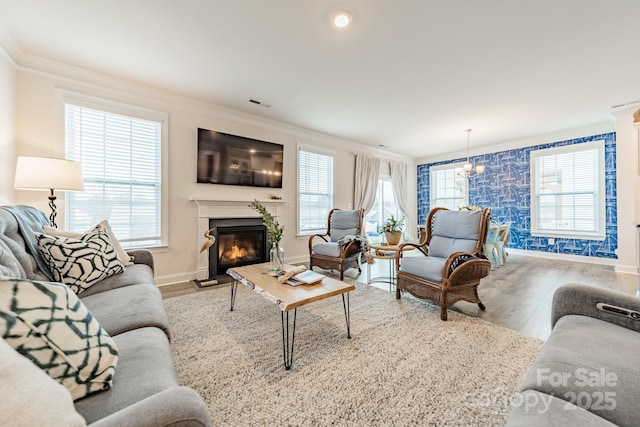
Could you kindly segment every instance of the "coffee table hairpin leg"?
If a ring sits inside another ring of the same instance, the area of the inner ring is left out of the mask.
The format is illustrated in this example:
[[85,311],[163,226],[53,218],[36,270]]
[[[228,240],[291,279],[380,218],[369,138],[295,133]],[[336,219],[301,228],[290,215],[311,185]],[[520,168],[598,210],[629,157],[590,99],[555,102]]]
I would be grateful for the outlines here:
[[345,300],[345,295],[344,293],[342,294],[343,306],[345,314],[345,317],[347,329],[347,338],[351,339],[350,328],[350,313],[349,298],[349,294],[347,291],[346,296],[346,303]]
[[[289,317],[289,311],[281,311],[282,328],[283,348],[283,353],[285,370],[290,370],[293,363],[293,352],[294,348],[295,332],[297,313],[297,309],[294,309],[293,323],[291,333],[291,340],[289,340],[290,336]],[[285,324],[285,312],[286,314],[286,327]]]
[[235,300],[236,295],[237,291],[237,286],[238,280],[233,279],[231,286],[231,302],[230,311],[233,311]]

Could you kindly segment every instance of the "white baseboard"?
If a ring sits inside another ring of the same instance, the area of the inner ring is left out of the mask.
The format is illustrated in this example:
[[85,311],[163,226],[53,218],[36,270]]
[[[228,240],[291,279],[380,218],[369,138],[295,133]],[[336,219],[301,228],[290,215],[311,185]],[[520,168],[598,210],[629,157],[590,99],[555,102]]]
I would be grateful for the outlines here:
[[196,279],[196,272],[195,271],[191,272],[187,272],[175,274],[167,275],[155,276],[154,281],[157,286],[166,286],[181,283],[188,282]]
[[[507,248],[507,253],[511,253],[515,255],[520,255],[530,257],[543,258],[547,259],[562,260],[595,264],[613,266],[617,266],[617,260],[615,259],[591,257],[576,255],[547,252],[537,251],[531,251],[511,248]],[[634,271],[635,273],[635,266]]]

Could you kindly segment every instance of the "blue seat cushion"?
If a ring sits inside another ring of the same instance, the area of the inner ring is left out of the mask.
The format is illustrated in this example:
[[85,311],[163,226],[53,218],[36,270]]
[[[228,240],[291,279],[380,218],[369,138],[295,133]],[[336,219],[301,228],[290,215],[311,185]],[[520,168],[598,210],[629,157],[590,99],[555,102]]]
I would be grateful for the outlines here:
[[412,256],[410,257],[403,257],[400,266],[400,271],[432,281],[437,282],[442,282],[443,276],[443,270],[447,259],[433,256]]
[[347,235],[355,235],[358,233],[358,229],[360,216],[360,210],[336,210],[331,214],[330,233],[331,241],[336,242]]
[[340,257],[340,246],[335,242],[323,242],[313,245],[312,250],[314,254],[335,257]]

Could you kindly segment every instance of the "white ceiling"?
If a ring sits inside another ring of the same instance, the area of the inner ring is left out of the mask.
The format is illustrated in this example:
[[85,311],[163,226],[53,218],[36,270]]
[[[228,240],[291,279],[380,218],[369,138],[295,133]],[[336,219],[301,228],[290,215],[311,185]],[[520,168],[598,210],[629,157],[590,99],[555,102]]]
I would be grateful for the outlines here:
[[[422,157],[463,150],[467,147],[465,129],[470,127],[472,148],[611,121],[611,107],[640,99],[640,0],[181,0],[0,0],[0,23],[22,52],[211,102],[365,144],[414,157]],[[351,10],[354,24],[347,30],[337,31],[328,24],[331,13],[340,7]],[[251,98],[270,104],[270,109],[250,103]]]

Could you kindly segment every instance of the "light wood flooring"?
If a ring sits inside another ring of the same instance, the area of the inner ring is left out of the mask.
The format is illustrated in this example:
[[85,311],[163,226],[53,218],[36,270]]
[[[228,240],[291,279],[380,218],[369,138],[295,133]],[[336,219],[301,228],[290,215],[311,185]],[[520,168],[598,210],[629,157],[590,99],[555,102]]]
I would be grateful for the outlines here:
[[[514,330],[526,335],[545,340],[550,332],[550,322],[551,304],[554,291],[564,283],[579,283],[613,289],[633,295],[638,287],[638,276],[630,274],[616,273],[613,267],[593,264],[521,256],[510,254],[506,265],[492,271],[490,275],[482,280],[479,289],[479,295],[486,307],[486,311],[481,311],[476,304],[465,302],[458,302],[451,309],[471,315]],[[205,292],[211,288],[199,289],[191,282],[160,287],[164,299],[195,292]],[[372,267],[371,272],[372,277],[388,275],[389,262],[379,259]],[[367,279],[366,265],[363,265],[362,273],[358,274],[357,270],[351,269],[344,275],[364,283]],[[376,282],[370,285],[389,291],[389,284]],[[395,294],[390,292],[389,299],[395,301]],[[412,298],[408,294],[404,293],[402,298]]]

